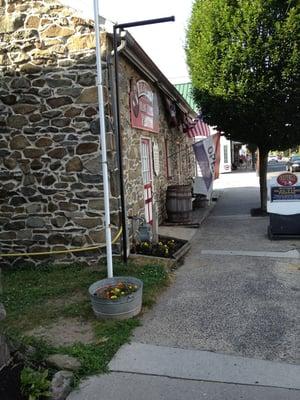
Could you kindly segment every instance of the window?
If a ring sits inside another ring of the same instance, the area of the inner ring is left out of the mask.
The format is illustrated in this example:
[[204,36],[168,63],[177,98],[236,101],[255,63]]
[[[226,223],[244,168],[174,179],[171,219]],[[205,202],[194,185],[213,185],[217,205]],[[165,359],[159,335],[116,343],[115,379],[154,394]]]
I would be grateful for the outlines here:
[[228,145],[224,145],[223,149],[224,159],[224,164],[227,164],[228,162]]

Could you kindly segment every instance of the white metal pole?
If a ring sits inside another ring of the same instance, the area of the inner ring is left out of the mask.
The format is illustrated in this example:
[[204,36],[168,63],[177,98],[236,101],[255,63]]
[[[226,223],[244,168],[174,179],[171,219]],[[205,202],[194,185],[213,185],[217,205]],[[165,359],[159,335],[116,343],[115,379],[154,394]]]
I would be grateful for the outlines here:
[[101,149],[102,157],[101,157],[103,177],[104,195],[105,221],[106,244],[107,262],[107,272],[108,278],[113,277],[112,250],[110,218],[109,190],[107,156],[106,141],[105,121],[102,78],[101,57],[100,37],[99,14],[99,5],[98,0],[94,0],[94,13],[95,27],[96,49],[97,75],[98,100],[99,104],[100,133],[101,145]]

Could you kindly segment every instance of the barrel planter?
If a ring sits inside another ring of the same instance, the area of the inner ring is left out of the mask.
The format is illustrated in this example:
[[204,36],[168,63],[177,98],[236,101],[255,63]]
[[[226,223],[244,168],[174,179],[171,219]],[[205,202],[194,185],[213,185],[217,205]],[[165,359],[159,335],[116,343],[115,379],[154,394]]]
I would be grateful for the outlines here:
[[[89,287],[89,293],[94,313],[98,319],[107,319],[122,320],[130,318],[140,313],[142,305],[142,300],[143,282],[137,278],[131,277],[114,277],[101,280],[94,283]],[[108,287],[118,285],[118,283],[123,283],[133,285],[135,285],[139,288],[134,292],[116,299],[110,299],[98,297],[97,292]]]
[[172,185],[167,188],[166,201],[166,207],[168,216],[168,220],[171,222],[178,223],[189,222],[191,218],[192,208],[192,200],[191,185]]

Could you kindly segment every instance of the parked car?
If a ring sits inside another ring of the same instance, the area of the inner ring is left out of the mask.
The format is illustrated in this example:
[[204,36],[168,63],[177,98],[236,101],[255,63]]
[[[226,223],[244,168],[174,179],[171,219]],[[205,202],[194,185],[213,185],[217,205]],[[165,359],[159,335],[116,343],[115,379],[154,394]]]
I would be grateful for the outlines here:
[[300,171],[300,155],[294,155],[296,156],[292,156],[287,163],[286,167],[287,171],[293,172]]
[[278,159],[276,155],[271,155],[269,156],[268,157],[268,163],[274,163],[276,162],[277,164],[278,160]]

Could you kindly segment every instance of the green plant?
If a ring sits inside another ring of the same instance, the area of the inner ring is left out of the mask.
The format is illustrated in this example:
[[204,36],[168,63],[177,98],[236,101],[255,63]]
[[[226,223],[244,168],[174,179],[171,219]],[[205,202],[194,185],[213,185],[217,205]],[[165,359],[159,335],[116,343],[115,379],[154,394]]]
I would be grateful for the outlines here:
[[299,22],[300,12],[299,2],[288,0],[195,0],[187,33],[186,54],[194,90],[194,99],[203,114],[204,121],[215,127],[230,140],[246,143],[250,142],[258,147],[259,151],[261,198],[261,207],[265,212],[267,201],[267,191],[266,180],[268,151],[273,150],[284,150],[299,145],[299,91],[300,51],[299,42],[300,26]]
[[22,393],[26,396],[28,396],[28,400],[38,400],[43,398],[50,397],[49,386],[50,388],[50,381],[48,378],[48,370],[41,371],[37,371],[29,367],[25,367],[21,373],[21,387]]

